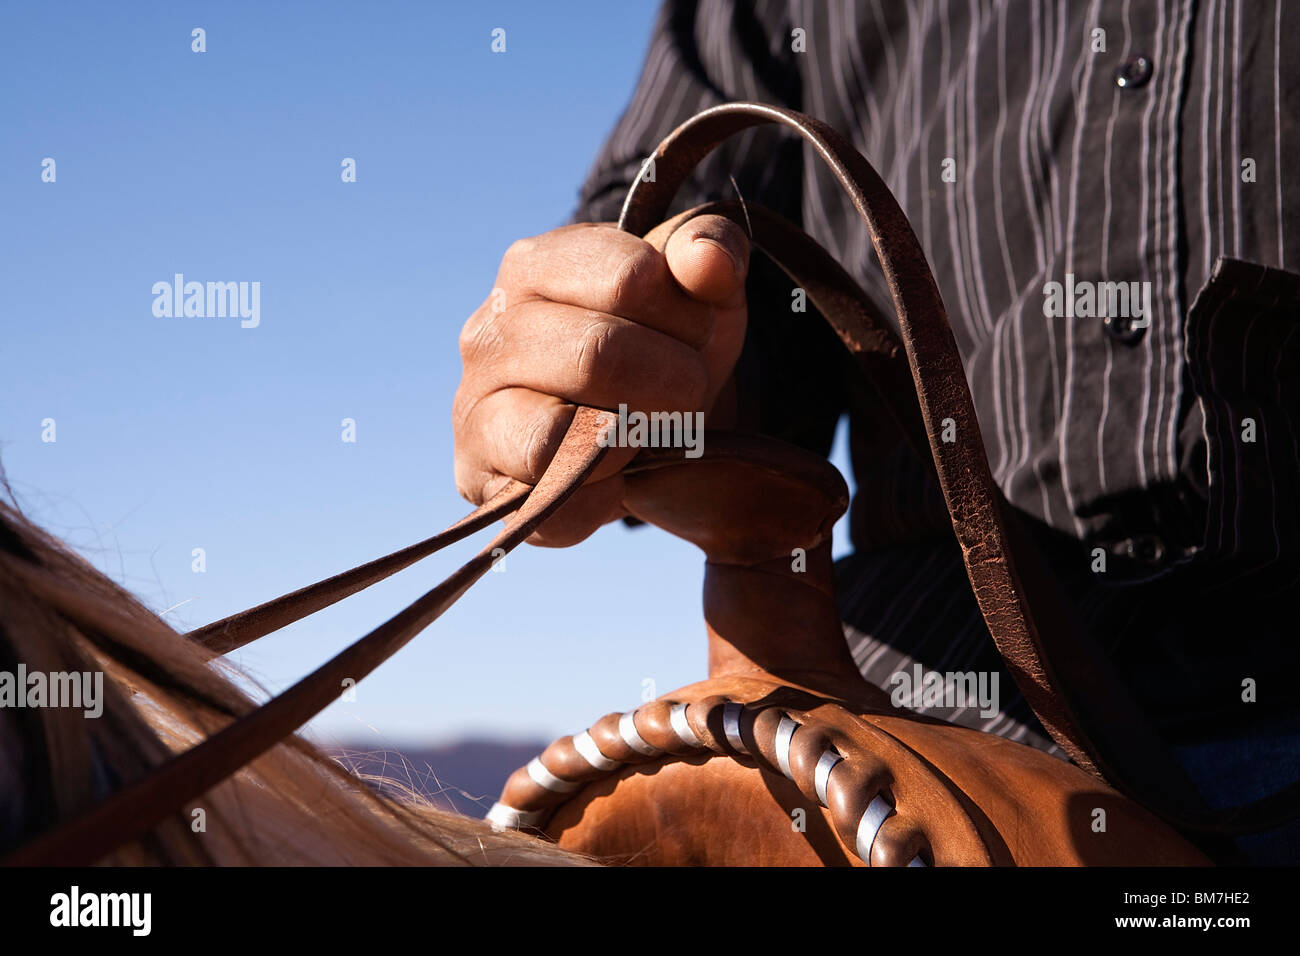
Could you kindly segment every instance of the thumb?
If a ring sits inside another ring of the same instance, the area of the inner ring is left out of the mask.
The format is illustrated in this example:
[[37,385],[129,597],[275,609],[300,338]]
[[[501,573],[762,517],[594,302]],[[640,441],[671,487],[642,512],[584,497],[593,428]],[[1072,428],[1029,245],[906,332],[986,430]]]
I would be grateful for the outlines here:
[[742,228],[724,216],[704,215],[689,220],[670,236],[664,253],[671,274],[686,293],[694,299],[727,308],[743,308],[745,285],[751,244]]

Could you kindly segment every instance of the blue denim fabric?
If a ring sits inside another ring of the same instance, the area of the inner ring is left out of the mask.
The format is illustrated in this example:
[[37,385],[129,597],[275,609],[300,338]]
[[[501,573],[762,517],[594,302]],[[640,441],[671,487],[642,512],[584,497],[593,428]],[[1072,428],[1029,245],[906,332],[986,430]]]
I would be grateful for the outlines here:
[[[1189,774],[1211,808],[1226,809],[1260,799],[1300,779],[1300,715],[1263,721],[1247,736],[1220,737],[1174,748],[1173,753]],[[1300,820],[1294,820],[1276,829],[1236,839],[1236,846],[1251,863],[1263,865],[1300,865]]]

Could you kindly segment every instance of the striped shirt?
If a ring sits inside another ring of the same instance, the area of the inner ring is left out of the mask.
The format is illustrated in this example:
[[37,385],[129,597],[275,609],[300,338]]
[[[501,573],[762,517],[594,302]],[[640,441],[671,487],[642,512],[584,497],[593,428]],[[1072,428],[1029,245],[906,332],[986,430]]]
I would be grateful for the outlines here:
[[[1037,532],[1093,635],[1109,650],[1154,718],[1172,739],[1242,715],[1242,680],[1265,678],[1297,630],[1274,619],[1300,588],[1300,190],[1287,184],[1288,165],[1300,152],[1300,5],[1288,0],[1200,0],[1043,3],[1036,0],[790,0],[669,0],[659,15],[638,87],[584,183],[575,220],[612,221],[644,160],[674,127],[703,108],[735,99],[776,103],[819,117],[851,140],[885,178],[911,221],[939,284],[966,368],[995,481]],[[873,446],[870,433],[853,428],[855,556],[840,566],[841,601],[850,643],[867,678],[882,684],[917,661],[936,670],[998,669],[998,659],[969,591],[938,490],[903,449]],[[841,413],[855,421],[853,376],[832,335],[807,315],[792,314],[790,282],[756,259],[749,289],[752,327],[736,374],[751,426],[826,453]],[[697,169],[674,209],[741,194],[799,223],[863,284],[886,316],[893,311],[865,227],[828,171],[788,131],[763,128],[736,135]],[[928,712],[1052,749],[1006,678],[998,717],[931,707]]]

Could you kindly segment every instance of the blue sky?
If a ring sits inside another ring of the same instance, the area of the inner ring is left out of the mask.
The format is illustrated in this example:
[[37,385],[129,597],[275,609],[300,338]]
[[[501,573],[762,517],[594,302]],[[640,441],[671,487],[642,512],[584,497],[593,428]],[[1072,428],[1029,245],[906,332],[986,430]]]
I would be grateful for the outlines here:
[[[656,7],[655,3],[231,3],[29,4],[8,6],[0,19],[0,260],[6,298],[0,342],[0,458],[24,510],[183,629],[202,624],[426,537],[469,510],[453,487],[450,406],[461,369],[455,343],[462,322],[490,292],[499,257],[514,238],[548,231],[566,220],[594,153],[631,95]],[[311,725],[317,739],[379,744],[432,743],[473,734],[542,738],[570,732],[639,701],[647,678],[661,694],[705,675],[699,551],[658,531],[610,526],[573,550],[520,549],[430,629]],[[234,661],[267,689],[282,689],[428,589],[477,549],[466,543],[234,655]],[[151,286],[180,272],[189,280],[261,282],[260,326],[242,329],[238,318],[155,318]],[[357,182],[341,183],[342,158],[356,159]],[[206,53],[191,52],[192,28],[206,29]],[[506,30],[506,53],[491,53],[491,30]],[[356,443],[341,442],[343,418],[356,420]],[[192,548],[205,549],[207,572],[192,572]],[[56,182],[41,182],[44,158],[56,160]],[[40,440],[45,418],[56,420],[56,442]]]

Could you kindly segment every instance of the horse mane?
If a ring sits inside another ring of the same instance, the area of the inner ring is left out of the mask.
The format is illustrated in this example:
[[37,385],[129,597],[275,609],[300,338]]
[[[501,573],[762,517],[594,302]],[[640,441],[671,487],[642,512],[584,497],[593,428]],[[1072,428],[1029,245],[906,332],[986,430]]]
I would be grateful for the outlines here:
[[[0,857],[85,810],[258,706],[231,678],[242,676],[231,664],[182,634],[53,536],[29,521],[15,505],[0,499],[0,671],[15,673],[20,662],[31,672],[103,672],[102,715],[93,719],[75,707],[0,708]],[[592,862],[539,840],[439,809],[407,789],[402,799],[379,792],[301,736],[293,735],[132,843],[124,844],[99,862],[110,865],[560,865]]]

